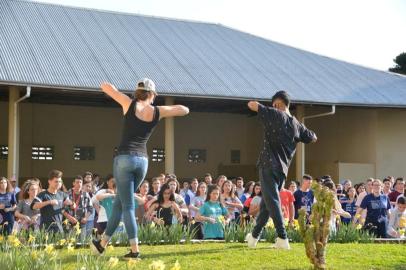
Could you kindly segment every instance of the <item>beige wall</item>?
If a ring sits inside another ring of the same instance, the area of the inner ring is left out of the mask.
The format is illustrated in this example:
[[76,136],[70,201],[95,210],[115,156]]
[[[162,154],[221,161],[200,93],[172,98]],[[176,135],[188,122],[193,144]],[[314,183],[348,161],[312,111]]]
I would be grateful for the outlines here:
[[[110,108],[52,105],[23,103],[21,113],[20,177],[38,176],[46,179],[47,172],[54,167],[64,171],[66,177],[70,178],[79,173],[89,170],[105,175],[112,172],[112,151],[118,142],[121,131],[121,111],[117,108]],[[354,182],[364,181],[368,177],[382,177],[387,175],[406,176],[405,156],[406,150],[406,126],[401,124],[406,117],[406,110],[389,109],[346,108],[338,107],[335,115],[307,120],[306,125],[317,133],[319,139],[317,143],[306,146],[306,172],[316,176],[330,174],[337,180],[339,176],[339,164],[347,163],[345,175],[356,175]],[[242,175],[249,180],[257,180],[255,165],[261,141],[261,128],[255,117],[235,114],[205,113],[191,113],[190,116],[175,119],[175,170],[179,178],[202,177],[207,171],[213,174]],[[31,146],[36,144],[55,145],[55,159],[51,161],[31,160]],[[76,161],[72,159],[74,145],[96,146],[96,161]],[[7,144],[7,102],[0,102],[0,144]],[[189,164],[187,160],[188,150],[194,148],[207,149],[207,162],[200,164]],[[149,154],[154,147],[164,147],[164,121],[160,122],[151,138],[149,145]],[[361,175],[356,171],[356,164],[372,164],[375,168],[374,175]],[[148,177],[152,177],[164,171],[164,163],[150,163]],[[241,164],[233,166],[230,162],[230,152],[233,148],[241,151]],[[328,109],[318,109],[306,107],[306,116]],[[0,174],[6,174],[6,160],[0,160]],[[293,161],[288,179],[296,179]]]
[[[0,102],[0,145],[7,145],[8,143],[8,102]],[[0,176],[7,176],[7,160],[5,159],[0,159]]]
[[[117,108],[106,108],[23,103],[21,107],[20,170],[20,179],[32,176],[40,177],[44,181],[49,170],[54,168],[62,170],[67,179],[88,170],[104,175],[112,172],[112,160],[113,148],[118,144],[121,131],[121,111]],[[258,149],[260,128],[256,123],[255,118],[233,114],[194,113],[182,118],[176,118],[175,123],[175,163],[176,173],[180,178],[201,177],[207,172],[214,174],[224,173],[225,166],[230,165],[230,150],[235,149],[241,150],[241,166],[232,167],[240,174],[247,175],[245,169],[250,168],[248,176],[255,174],[255,162]],[[31,160],[31,145],[47,145],[55,147],[55,158],[51,161]],[[95,161],[73,161],[73,149],[75,145],[95,147],[96,157]],[[153,147],[160,148],[164,147],[164,121],[160,121],[148,144],[150,155]],[[194,148],[207,150],[207,162],[200,164],[191,164],[187,162],[188,150]],[[164,171],[164,163],[156,163],[150,162],[149,171],[147,177],[152,177]],[[217,171],[221,164],[223,171]],[[2,167],[6,161],[2,161]],[[8,144],[5,137],[4,142]]]

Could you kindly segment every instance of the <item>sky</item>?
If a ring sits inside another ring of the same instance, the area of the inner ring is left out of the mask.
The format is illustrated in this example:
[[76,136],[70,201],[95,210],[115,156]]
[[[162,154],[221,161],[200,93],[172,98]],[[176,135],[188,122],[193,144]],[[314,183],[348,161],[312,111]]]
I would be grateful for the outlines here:
[[406,1],[401,0],[269,0],[136,0],[30,0],[36,2],[41,2],[105,10],[188,20],[217,23],[274,41],[323,55],[360,65],[381,70],[386,70],[394,65],[393,59],[399,54],[406,51]]

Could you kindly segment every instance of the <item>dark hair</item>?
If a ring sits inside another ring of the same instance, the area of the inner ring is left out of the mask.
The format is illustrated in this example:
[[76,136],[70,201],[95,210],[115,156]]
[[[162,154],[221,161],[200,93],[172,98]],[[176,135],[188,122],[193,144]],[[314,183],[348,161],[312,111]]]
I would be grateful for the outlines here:
[[254,181],[250,181],[248,182],[247,182],[244,189],[244,193],[247,193],[248,192],[251,185],[256,183]]
[[335,190],[335,183],[330,179],[325,179],[327,180],[323,181],[323,186],[327,187],[328,188],[331,190]]
[[[166,190],[170,190],[170,188],[168,184],[169,183],[165,183],[161,188],[158,194],[157,201],[155,201],[159,204],[161,204],[164,202],[164,198],[163,196],[165,195],[163,195]],[[175,197],[174,193],[171,192],[171,194],[169,200],[171,201],[175,201]]]
[[224,193],[224,187],[226,183],[230,183],[231,185],[231,189],[228,195],[229,196],[234,199],[236,197],[235,193],[235,189],[234,185],[231,180],[225,180],[223,183],[223,184],[221,188],[221,193]]
[[290,98],[289,94],[285,91],[279,91],[275,93],[272,98],[271,103],[273,104],[276,99],[281,99],[286,106],[289,107],[290,103]]
[[244,181],[243,177],[238,177],[237,176],[236,181],[242,180],[240,181]]
[[382,182],[385,183],[386,182],[390,182],[391,180],[391,179],[387,177],[385,178],[384,178]]
[[206,172],[205,177],[211,177],[213,176],[209,173],[207,173]]
[[302,179],[311,180],[313,179],[312,176],[308,175],[309,174],[304,174],[302,178]]
[[[215,190],[219,190],[220,193],[220,187],[219,187],[216,185],[209,185],[208,187],[206,199],[205,201],[208,202],[206,201],[210,201],[210,194]],[[220,197],[219,195],[218,201],[220,202]]]
[[[168,187],[170,182],[175,182],[177,186],[175,192],[175,193],[179,193],[180,185],[177,179],[176,178],[171,178],[170,176],[165,184],[168,184]],[[161,188],[162,190],[162,187]]]
[[[206,185],[207,186],[206,182],[202,181],[204,182],[201,182],[199,183],[197,189],[195,197],[196,195],[196,197],[201,196],[200,192],[200,188],[202,185]],[[207,194],[207,189],[206,192]]]
[[397,203],[400,204],[406,204],[406,198],[403,196],[399,196],[397,199]]
[[77,180],[82,180],[83,182],[83,177],[81,175],[77,175],[74,177],[74,181]]
[[89,171],[87,171],[83,173],[83,178],[85,178],[85,177],[90,175],[93,179],[93,173]]
[[404,181],[403,177],[398,177],[395,181],[394,186],[393,184],[393,188],[395,188],[397,186],[398,182],[403,182]]
[[10,182],[7,178],[2,176],[1,178],[0,176],[0,181],[1,181],[5,180],[7,184],[6,191],[8,193],[13,191],[13,189]]
[[256,183],[255,184],[253,189],[253,193],[252,191],[250,198],[254,198],[256,196],[262,196],[262,189],[259,194],[260,195],[256,195],[255,192],[255,188],[258,186],[262,187],[260,186],[262,185],[258,182]]
[[63,174],[61,171],[57,170],[53,169],[55,170],[51,170],[48,175],[48,179],[51,180],[55,178],[61,178]]

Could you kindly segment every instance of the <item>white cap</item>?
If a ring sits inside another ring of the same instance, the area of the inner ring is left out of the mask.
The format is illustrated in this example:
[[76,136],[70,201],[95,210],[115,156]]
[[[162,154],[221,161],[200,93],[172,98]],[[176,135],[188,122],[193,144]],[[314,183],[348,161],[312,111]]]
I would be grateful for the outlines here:
[[151,79],[147,78],[142,78],[144,79],[140,79],[137,83],[136,90],[142,90],[154,92],[156,94],[155,84]]

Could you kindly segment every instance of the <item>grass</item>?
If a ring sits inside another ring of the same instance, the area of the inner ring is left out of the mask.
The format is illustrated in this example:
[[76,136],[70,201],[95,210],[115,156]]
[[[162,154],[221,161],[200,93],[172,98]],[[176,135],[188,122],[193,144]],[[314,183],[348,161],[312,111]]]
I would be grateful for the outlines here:
[[[303,244],[292,244],[292,250],[288,251],[273,250],[269,248],[269,243],[260,243],[256,249],[248,249],[245,244],[235,243],[204,243],[202,244],[172,245],[150,246],[141,245],[142,260],[137,263],[136,269],[148,269],[148,267],[153,261],[162,260],[166,265],[166,270],[170,270],[174,263],[178,260],[182,269],[205,270],[213,270],[226,269],[235,270],[242,269],[247,270],[264,269],[312,269],[308,259],[306,257]],[[401,244],[329,244],[327,252],[327,261],[328,269],[346,269],[350,270],[365,269],[383,269],[406,270],[406,252],[405,245]],[[80,269],[76,264],[76,253],[86,254],[90,253],[89,249],[79,249],[69,254],[65,249],[59,254],[64,269]],[[107,251],[106,257],[119,257],[127,252],[127,248],[117,247],[112,250]],[[126,262],[121,260],[116,269],[126,269]]]

